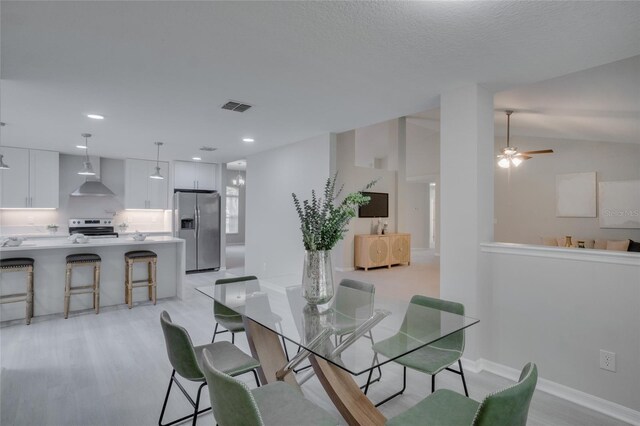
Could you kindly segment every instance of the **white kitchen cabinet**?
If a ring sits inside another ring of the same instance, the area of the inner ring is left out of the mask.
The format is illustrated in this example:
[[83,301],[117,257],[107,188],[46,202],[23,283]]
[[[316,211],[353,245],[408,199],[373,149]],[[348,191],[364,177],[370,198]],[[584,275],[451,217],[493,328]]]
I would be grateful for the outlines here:
[[37,208],[59,208],[59,152],[36,150],[29,150],[30,164],[29,181],[30,207]]
[[3,147],[0,152],[4,157],[4,162],[11,167],[7,169],[0,170],[1,184],[1,207],[6,208],[24,208],[29,207],[29,150],[17,148]]
[[194,189],[205,190],[216,190],[216,164],[208,163],[196,162],[174,161],[174,189],[186,189],[190,190]]
[[125,208],[130,209],[167,209],[168,191],[168,163],[164,162],[159,163],[161,174],[166,178],[161,180],[157,179],[151,179],[149,176],[155,172],[156,162],[148,160],[125,159]]
[[4,160],[11,168],[0,171],[1,187],[2,193],[0,203],[2,208],[58,208],[59,202],[59,153],[50,151],[32,150],[19,148],[3,147],[0,151],[4,156]]

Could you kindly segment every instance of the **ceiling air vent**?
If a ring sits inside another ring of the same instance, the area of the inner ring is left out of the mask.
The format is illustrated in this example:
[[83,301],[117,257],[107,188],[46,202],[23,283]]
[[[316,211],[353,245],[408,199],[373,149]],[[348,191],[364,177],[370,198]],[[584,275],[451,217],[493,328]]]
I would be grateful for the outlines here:
[[201,149],[199,150],[203,151],[212,152],[216,150],[217,148],[212,147],[208,146],[203,146],[199,148]]
[[225,104],[222,107],[222,109],[227,110],[239,112],[244,112],[251,108],[251,105],[246,104],[239,102],[230,100]]

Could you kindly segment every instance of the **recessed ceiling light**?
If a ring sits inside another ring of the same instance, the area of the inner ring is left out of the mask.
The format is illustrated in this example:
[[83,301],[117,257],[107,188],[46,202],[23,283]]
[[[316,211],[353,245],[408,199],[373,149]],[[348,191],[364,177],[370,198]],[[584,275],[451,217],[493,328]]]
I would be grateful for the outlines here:
[[201,161],[201,157],[192,157],[192,160],[197,161]]
[[87,117],[93,119],[99,120],[103,120],[104,118],[104,116],[97,114],[87,114]]
[[252,138],[243,138],[243,140],[242,138],[243,142],[247,142],[248,143],[254,142],[254,139]]
[[87,147],[83,145],[76,145],[76,148],[81,149],[87,149]]

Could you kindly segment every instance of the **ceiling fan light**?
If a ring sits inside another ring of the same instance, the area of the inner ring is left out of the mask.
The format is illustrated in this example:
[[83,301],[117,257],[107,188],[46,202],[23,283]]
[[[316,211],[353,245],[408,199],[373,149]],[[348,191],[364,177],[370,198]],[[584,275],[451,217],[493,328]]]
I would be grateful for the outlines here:
[[498,166],[499,166],[502,168],[509,168],[510,164],[509,159],[503,156],[502,156],[498,162]]
[[511,160],[512,164],[516,167],[517,167],[521,164],[523,160],[521,158],[517,157],[512,157]]
[[515,147],[507,147],[503,149],[503,153],[506,155],[512,155],[516,154],[517,150],[517,148]]

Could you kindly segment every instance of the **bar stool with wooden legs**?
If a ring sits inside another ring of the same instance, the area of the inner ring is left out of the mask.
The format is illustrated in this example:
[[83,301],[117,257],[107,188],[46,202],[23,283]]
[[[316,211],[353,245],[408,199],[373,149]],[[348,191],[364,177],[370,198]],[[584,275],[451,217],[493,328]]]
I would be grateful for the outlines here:
[[26,324],[29,325],[34,313],[33,303],[34,295],[34,272],[34,259],[30,258],[7,258],[5,259],[0,259],[0,270],[2,273],[9,272],[19,272],[23,271],[27,273],[26,291],[27,292],[0,296],[0,304],[26,301],[26,314],[25,316]]
[[[71,295],[93,293],[93,308],[98,315],[99,311],[100,274],[101,259],[97,254],[86,253],[74,254],[66,256],[66,277],[65,288],[64,311],[64,318],[67,319],[68,317]],[[72,287],[72,272],[74,267],[86,267],[93,266],[93,282],[90,284]]]
[[[157,261],[157,255],[154,251],[141,250],[137,251],[131,251],[124,254],[126,263],[125,274],[125,302],[130,310],[133,306],[133,288],[142,287],[147,287],[149,300],[156,304],[156,283]],[[133,268],[135,263],[147,263],[147,279],[133,280]]]

